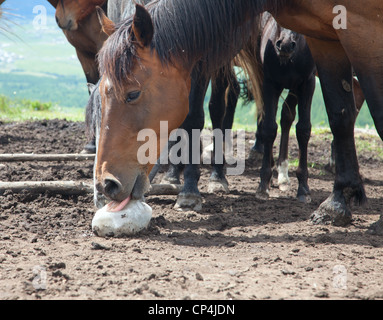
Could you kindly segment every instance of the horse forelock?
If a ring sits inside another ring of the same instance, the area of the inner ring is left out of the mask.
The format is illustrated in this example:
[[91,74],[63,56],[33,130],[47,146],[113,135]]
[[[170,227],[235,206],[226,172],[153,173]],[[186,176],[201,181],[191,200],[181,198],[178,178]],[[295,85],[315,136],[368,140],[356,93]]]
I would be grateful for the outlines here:
[[107,40],[99,52],[98,57],[99,66],[101,75],[107,79],[115,92],[117,97],[122,101],[124,98],[124,88],[127,82],[133,78],[132,70],[135,62],[139,62],[139,58],[137,54],[137,49],[131,34],[130,21],[127,21],[122,28],[118,28]]

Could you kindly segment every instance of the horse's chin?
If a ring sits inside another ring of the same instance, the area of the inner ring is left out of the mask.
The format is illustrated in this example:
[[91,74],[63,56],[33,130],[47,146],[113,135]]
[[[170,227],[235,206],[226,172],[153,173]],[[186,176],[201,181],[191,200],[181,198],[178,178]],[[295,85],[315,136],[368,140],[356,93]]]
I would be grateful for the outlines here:
[[134,200],[143,200],[144,198],[145,193],[149,190],[150,186],[150,182],[148,177],[147,176],[144,172],[141,172],[137,177],[132,190],[131,195],[131,199]]
[[280,65],[286,65],[291,62],[292,58],[290,55],[280,55],[279,57]]

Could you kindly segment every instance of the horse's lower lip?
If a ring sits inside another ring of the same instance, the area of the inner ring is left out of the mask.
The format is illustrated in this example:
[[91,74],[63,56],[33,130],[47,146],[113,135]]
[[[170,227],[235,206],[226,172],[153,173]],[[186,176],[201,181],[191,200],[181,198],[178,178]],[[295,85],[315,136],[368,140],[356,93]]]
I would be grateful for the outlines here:
[[128,203],[129,203],[131,199],[131,195],[130,194],[127,198],[120,202],[115,201],[111,201],[111,202],[107,204],[107,211],[112,212],[118,212],[124,209]]

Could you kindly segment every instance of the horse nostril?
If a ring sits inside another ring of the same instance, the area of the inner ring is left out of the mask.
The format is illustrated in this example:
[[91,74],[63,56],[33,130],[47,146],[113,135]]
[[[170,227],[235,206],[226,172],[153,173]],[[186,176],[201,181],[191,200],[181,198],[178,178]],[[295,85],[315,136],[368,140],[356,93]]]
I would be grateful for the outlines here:
[[291,48],[291,52],[295,50],[296,46],[296,42],[292,41],[294,42],[291,42],[290,47]]
[[278,40],[276,43],[276,47],[280,50],[281,49],[282,41],[283,40]]
[[67,30],[71,30],[73,22],[71,21],[73,20],[69,20],[65,28]]
[[104,194],[112,198],[117,195],[119,194],[122,189],[122,185],[121,184],[118,180],[110,179],[105,179],[104,184]]

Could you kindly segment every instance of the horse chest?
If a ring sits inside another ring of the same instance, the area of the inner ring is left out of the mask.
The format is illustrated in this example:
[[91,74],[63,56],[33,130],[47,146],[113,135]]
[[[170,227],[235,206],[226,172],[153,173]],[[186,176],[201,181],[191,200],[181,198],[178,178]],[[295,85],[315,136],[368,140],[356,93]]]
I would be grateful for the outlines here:
[[275,52],[276,51],[271,48],[269,52],[268,49],[265,53],[263,68],[265,80],[271,81],[273,83],[277,86],[282,87],[287,89],[291,89],[295,88],[304,82],[309,77],[313,74],[315,67],[314,63],[312,59],[311,55],[303,54],[303,52],[296,55],[288,62],[283,61]]

